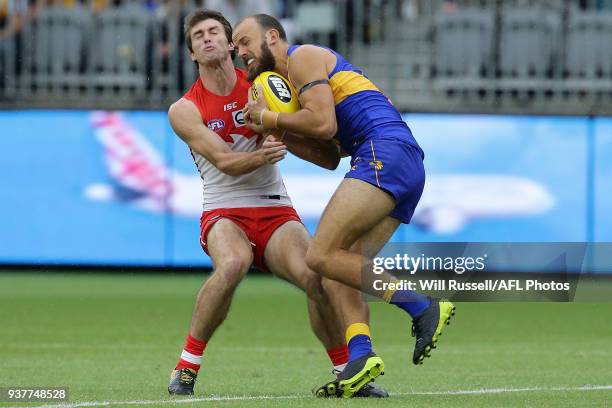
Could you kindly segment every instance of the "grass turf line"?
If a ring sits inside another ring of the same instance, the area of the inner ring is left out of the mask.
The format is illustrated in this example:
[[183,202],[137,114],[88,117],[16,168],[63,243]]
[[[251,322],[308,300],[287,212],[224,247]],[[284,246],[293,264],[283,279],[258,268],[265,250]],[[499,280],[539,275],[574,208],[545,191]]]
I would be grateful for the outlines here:
[[[181,349],[189,322],[195,295],[204,277],[193,276],[73,274],[33,274],[3,273],[0,277],[0,386],[70,386],[71,403],[94,401],[165,401],[168,377]],[[386,406],[545,406],[606,406],[612,398],[612,390],[576,391],[574,387],[611,384],[612,351],[609,347],[612,331],[606,320],[612,311],[612,303],[459,303],[456,318],[442,337],[438,348],[423,366],[415,367],[410,361],[414,340],[410,335],[410,322],[398,309],[379,303],[372,303],[372,327],[375,349],[387,363],[386,374],[378,383],[397,395],[382,403]],[[266,276],[248,277],[238,290],[229,318],[212,340],[205,354],[203,369],[196,385],[196,397],[219,396],[300,396],[331,378],[329,360],[309,329],[304,295],[283,282]],[[343,405],[347,401],[323,401],[305,398],[184,402],[179,405],[286,406]],[[516,388],[542,389],[525,392],[474,394],[440,394],[441,391]],[[369,402],[352,400],[351,405],[363,405]],[[166,402],[152,405],[169,406]]]

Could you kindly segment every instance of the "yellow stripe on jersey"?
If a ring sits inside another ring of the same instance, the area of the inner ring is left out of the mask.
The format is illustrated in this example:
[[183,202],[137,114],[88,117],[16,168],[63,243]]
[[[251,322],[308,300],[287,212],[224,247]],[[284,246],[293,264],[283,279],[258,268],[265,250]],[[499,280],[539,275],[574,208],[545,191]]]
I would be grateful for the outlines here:
[[347,98],[347,97],[362,91],[371,90],[381,92],[369,79],[358,73],[353,71],[340,71],[336,73],[329,79],[329,83],[332,89],[335,103],[337,105]]

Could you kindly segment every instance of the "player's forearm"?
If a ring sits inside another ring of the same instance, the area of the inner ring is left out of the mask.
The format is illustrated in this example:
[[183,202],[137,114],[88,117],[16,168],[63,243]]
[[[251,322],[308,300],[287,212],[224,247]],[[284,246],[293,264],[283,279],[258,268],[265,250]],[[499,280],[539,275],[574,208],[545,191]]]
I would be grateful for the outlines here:
[[218,154],[213,164],[222,172],[230,176],[238,176],[249,173],[267,164],[260,150],[250,152],[235,152]]
[[283,142],[291,153],[300,158],[327,169],[332,170],[336,169],[340,160],[340,156],[338,148],[334,141],[320,140],[298,136],[293,134],[288,133],[283,137]]
[[337,125],[334,117],[328,117],[320,113],[313,112],[308,109],[301,109],[300,111],[290,114],[280,113],[276,121],[277,128],[296,134],[303,135],[308,138],[324,140],[330,140],[335,136],[337,129]]

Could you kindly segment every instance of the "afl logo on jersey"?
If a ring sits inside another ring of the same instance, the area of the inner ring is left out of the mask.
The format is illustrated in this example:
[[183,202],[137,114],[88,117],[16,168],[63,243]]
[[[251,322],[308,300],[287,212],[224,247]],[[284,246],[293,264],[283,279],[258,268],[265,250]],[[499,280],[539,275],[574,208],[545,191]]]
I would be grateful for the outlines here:
[[219,119],[214,119],[208,122],[208,128],[211,130],[216,132],[221,130],[225,127],[225,123],[223,120]]
[[291,92],[287,83],[285,83],[284,79],[278,76],[274,75],[269,75],[267,81],[268,79],[268,84],[270,88],[274,93],[278,99],[280,99],[283,103],[287,103],[291,101]]

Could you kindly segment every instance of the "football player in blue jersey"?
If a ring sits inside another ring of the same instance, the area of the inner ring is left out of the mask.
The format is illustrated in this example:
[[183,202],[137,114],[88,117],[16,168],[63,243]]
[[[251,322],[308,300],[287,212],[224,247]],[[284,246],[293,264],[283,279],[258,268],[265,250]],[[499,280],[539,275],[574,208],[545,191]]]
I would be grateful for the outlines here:
[[[283,140],[289,150],[298,156],[327,168],[336,168],[343,152],[351,157],[351,167],[325,209],[307,254],[307,264],[324,277],[337,282],[334,290],[344,296],[351,290],[356,297],[362,292],[373,295],[404,310],[412,319],[412,332],[416,339],[412,363],[421,364],[435,346],[444,326],[454,314],[455,306],[447,300],[429,297],[407,289],[395,290],[398,279],[386,271],[375,276],[378,283],[374,288],[373,258],[386,243],[401,223],[409,223],[423,191],[425,176],[423,164],[424,154],[400,114],[384,94],[360,71],[339,54],[328,48],[316,45],[289,45],[282,25],[273,16],[258,14],[246,18],[235,27],[233,40],[251,81],[264,71],[274,71],[288,78],[297,91],[301,109],[293,114],[269,111],[263,97],[249,102],[244,109],[247,124],[258,131],[272,132],[280,130],[285,133]],[[382,361],[372,350],[367,315],[344,310],[347,343],[350,351],[349,363],[337,381],[326,384],[317,391],[321,395],[349,394],[379,375]]]

